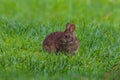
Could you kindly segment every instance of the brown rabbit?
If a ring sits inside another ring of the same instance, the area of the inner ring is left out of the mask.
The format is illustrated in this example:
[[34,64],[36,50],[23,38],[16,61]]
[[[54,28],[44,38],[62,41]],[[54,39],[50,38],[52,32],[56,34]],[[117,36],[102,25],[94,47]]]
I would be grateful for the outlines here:
[[56,32],[52,33],[46,37],[44,41],[43,42],[43,49],[49,52],[56,52],[56,53],[60,52],[64,52],[68,54],[75,54],[75,53],[77,50],[79,46],[79,42],[75,35],[73,33],[75,29],[75,25],[73,24],[67,23],[66,26],[66,30],[63,32]]

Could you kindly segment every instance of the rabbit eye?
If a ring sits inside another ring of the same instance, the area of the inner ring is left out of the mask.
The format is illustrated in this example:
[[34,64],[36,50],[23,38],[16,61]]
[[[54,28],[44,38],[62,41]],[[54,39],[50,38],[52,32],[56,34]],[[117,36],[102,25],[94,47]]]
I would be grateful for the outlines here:
[[70,35],[64,35],[64,37],[69,39],[70,37]]
[[65,38],[68,38],[67,34],[66,36],[65,34]]

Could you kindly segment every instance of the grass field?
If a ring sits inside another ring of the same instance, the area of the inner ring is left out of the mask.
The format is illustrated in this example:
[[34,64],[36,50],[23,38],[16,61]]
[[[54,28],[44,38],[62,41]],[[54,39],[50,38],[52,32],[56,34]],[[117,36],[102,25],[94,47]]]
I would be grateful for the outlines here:
[[[113,70],[113,65],[120,61],[120,0],[0,0],[0,79],[3,80],[102,80],[104,76],[106,80],[110,79],[111,80],[119,80],[120,78],[118,75],[120,74],[120,66],[116,66]],[[59,55],[51,54],[51,55],[46,52],[42,50],[42,42],[47,35],[52,32],[57,31],[61,31],[65,29],[65,23],[70,22],[76,24],[76,29],[75,34],[78,38],[80,42],[80,46],[76,55],[74,56],[67,56],[63,54]],[[109,71],[111,71],[106,77],[105,74]]]

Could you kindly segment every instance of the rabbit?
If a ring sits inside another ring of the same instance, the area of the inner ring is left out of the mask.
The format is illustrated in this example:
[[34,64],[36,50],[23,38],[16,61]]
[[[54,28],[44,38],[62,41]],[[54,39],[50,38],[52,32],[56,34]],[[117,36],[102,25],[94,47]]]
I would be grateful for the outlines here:
[[50,53],[56,52],[55,53],[63,52],[67,54],[75,54],[79,46],[79,42],[77,38],[76,37],[73,32],[75,31],[75,25],[70,23],[68,23],[67,22],[65,31],[61,32],[63,31],[59,32],[54,32],[50,34],[44,39],[43,44],[43,49]]

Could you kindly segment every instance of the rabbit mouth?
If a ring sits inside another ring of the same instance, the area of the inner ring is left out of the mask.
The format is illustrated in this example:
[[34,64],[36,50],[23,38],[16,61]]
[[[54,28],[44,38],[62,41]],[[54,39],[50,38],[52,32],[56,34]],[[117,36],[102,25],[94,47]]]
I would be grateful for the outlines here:
[[71,41],[63,41],[65,42],[62,42],[60,43],[65,45],[68,44],[73,44],[75,42]]

